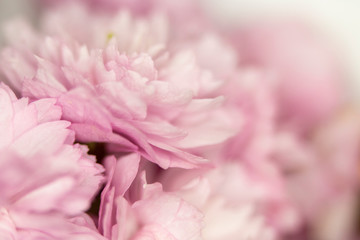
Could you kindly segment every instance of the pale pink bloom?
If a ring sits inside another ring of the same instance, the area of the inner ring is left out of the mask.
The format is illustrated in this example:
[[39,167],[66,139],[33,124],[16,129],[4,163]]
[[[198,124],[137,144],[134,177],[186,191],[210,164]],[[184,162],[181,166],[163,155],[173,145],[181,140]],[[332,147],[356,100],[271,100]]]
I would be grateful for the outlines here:
[[171,169],[164,172],[162,178],[160,178],[165,190],[173,192],[201,210],[204,215],[204,227],[202,231],[202,235],[204,239],[218,240],[223,239],[277,239],[282,233],[292,231],[298,227],[299,221],[296,210],[291,204],[282,185],[282,178],[274,167],[270,164],[264,162],[262,166],[247,166],[246,164],[234,163],[226,163],[212,170],[190,170],[186,171],[179,169]]
[[192,50],[199,66],[215,79],[207,82],[207,91],[210,96],[216,95],[220,95],[224,96],[224,102],[222,107],[225,111],[224,117],[228,118],[227,125],[233,129],[233,136],[226,141],[216,145],[194,150],[209,159],[216,161],[238,160],[245,161],[245,160],[261,162],[270,152],[274,128],[276,121],[277,108],[273,91],[273,86],[270,84],[271,78],[263,69],[256,67],[238,66],[238,61],[241,56],[237,56],[236,51],[227,39],[214,30],[199,31],[197,36],[185,37],[179,41],[171,40],[172,46],[176,48],[187,48]]
[[[63,112],[62,118],[72,122],[71,128],[75,130],[77,140],[86,142],[90,141],[107,142],[117,145],[113,150],[120,151],[139,151],[148,159],[158,164],[163,168],[179,166],[179,167],[192,168],[203,162],[203,158],[187,153],[188,149],[201,147],[221,143],[237,132],[231,124],[232,120],[222,105],[223,98],[215,93],[218,84],[212,75],[197,66],[196,58],[192,52],[184,49],[172,50],[161,47],[163,37],[158,38],[144,33],[152,33],[151,29],[158,29],[152,23],[148,23],[141,19],[132,19],[125,13],[120,13],[119,18],[114,19],[112,30],[120,27],[119,33],[106,30],[90,32],[89,47],[77,44],[74,40],[58,37],[43,37],[38,35],[23,23],[10,29],[8,35],[14,47],[4,49],[2,61],[3,69],[10,83],[23,95],[35,99],[50,97],[56,98],[56,104],[62,108]],[[141,32],[136,31],[126,39],[121,37],[126,29],[132,29],[132,25]],[[104,34],[101,44],[91,41],[93,34]],[[10,31],[15,28],[23,29],[24,37],[17,37]],[[161,39],[160,43],[152,44],[151,39]],[[102,24],[102,17],[91,16]],[[27,37],[29,45],[24,45],[22,39]]]
[[[99,188],[103,180],[103,168],[95,162],[94,158],[86,154],[87,148],[78,144],[73,145],[74,141],[74,133],[68,128],[71,123],[60,120],[62,110],[55,103],[55,99],[43,99],[29,103],[27,98],[17,99],[13,92],[1,82],[0,89],[0,170],[0,186],[1,190],[0,199],[1,219],[2,225],[1,233],[9,237],[14,234],[23,240],[29,231],[29,236],[36,235],[52,234],[52,229],[47,228],[45,224],[51,224],[52,220],[69,224],[67,218],[81,213],[89,208],[92,198]],[[75,238],[56,238],[54,233],[54,239],[77,239]],[[32,224],[40,224],[33,228]],[[39,218],[39,222],[34,221]]]
[[[245,68],[236,72],[221,89],[222,93],[226,96],[224,107],[232,114],[233,126],[237,126],[241,130],[235,135],[223,143],[216,146],[206,148],[200,153],[217,163],[216,170],[219,179],[223,178],[223,180],[212,181],[211,186],[217,189],[227,189],[227,193],[234,193],[238,195],[237,201],[242,202],[246,199],[250,205],[253,203],[260,203],[261,207],[256,206],[255,209],[261,209],[260,213],[268,224],[272,226],[279,235],[290,233],[297,230],[301,223],[298,211],[287,196],[287,190],[283,184],[284,178],[278,170],[278,166],[271,163],[273,151],[274,139],[276,132],[276,104],[274,100],[271,87],[265,80],[268,76],[255,68]],[[250,186],[255,189],[257,185],[267,194],[256,196],[252,195],[257,191],[252,192],[246,189]],[[233,176],[233,178],[226,179],[225,176]],[[226,172],[232,168],[232,172]],[[235,187],[233,183],[239,183]]]
[[222,145],[223,149],[219,158],[229,160],[257,162],[260,164],[268,158],[271,149],[273,138],[273,134],[275,130],[275,120],[277,107],[270,87],[265,81],[268,77],[258,69],[249,68],[243,70],[232,77],[230,82],[224,88],[223,93],[227,98],[226,105],[227,107],[238,111],[237,121],[239,125],[239,114],[243,115],[243,126],[241,131]]
[[[288,189],[289,196],[297,206],[303,218],[310,224],[317,235],[321,236],[321,239],[350,239],[355,218],[354,220],[355,199],[358,186],[358,158],[360,142],[359,135],[359,117],[354,111],[345,111],[345,113],[341,113],[324,123],[323,126],[316,130],[309,139],[304,139],[288,131],[280,132],[274,140],[274,159],[278,162],[279,166],[284,172],[284,179]],[[332,226],[338,217],[341,221],[347,223],[347,226],[342,228]],[[325,227],[333,230],[331,231],[324,231]],[[306,188],[306,194],[303,193]]]
[[[343,76],[340,63],[336,59],[336,54],[326,42],[304,25],[284,22],[268,23],[261,22],[242,28],[233,39],[234,45],[238,47],[240,62],[241,66],[254,66],[263,68],[271,78],[264,78],[268,87],[268,91],[276,96],[275,106],[277,111],[272,114],[273,119],[269,126],[273,128],[267,146],[267,156],[276,160],[283,174],[284,183],[286,184],[289,198],[295,204],[305,224],[313,230],[313,234],[319,239],[350,239],[353,222],[354,200],[356,183],[359,136],[357,117],[353,113],[344,117],[334,117],[343,101],[341,80]],[[340,222],[347,223],[347,227],[333,227]],[[326,227],[333,231],[325,231]],[[343,206],[346,202],[347,207]]]
[[[160,183],[147,184],[145,177],[145,172],[139,175],[137,180],[133,181],[137,175],[140,158],[139,154],[131,154],[116,160],[113,156],[106,159],[107,170],[108,174],[108,182],[101,196],[101,201],[99,223],[100,232],[106,237],[113,240],[142,239],[165,240],[169,239],[180,240],[190,240],[201,239],[202,215],[197,209],[173,193],[164,192]],[[133,183],[129,191],[129,186]]]
[[[150,11],[146,16],[137,16],[131,9],[125,8],[121,8],[112,13],[90,10],[83,4],[76,3],[70,4],[64,4],[52,9],[47,9],[41,18],[40,25],[44,32],[50,35],[54,35],[61,36],[62,39],[75,39],[81,44],[85,44],[89,47],[103,48],[108,43],[110,38],[114,37],[117,41],[117,45],[120,51],[128,53],[139,52],[145,52],[154,57],[161,51],[167,50],[171,53],[175,50],[179,50],[184,49],[192,51],[196,58],[196,62],[203,69],[212,73],[227,73],[222,75],[216,74],[217,82],[224,82],[229,75],[233,73],[237,63],[237,54],[230,41],[218,33],[216,29],[203,27],[198,27],[190,17],[181,17],[181,24],[177,25],[170,20],[174,15],[182,13],[199,17],[199,14],[192,14],[191,11],[181,11],[181,5],[189,1],[183,1],[179,2],[169,1],[169,5],[174,5],[173,10],[176,14],[167,14],[167,11]],[[189,33],[183,30],[181,26],[187,21],[190,22],[196,33]],[[7,35],[14,35],[9,42],[16,42],[18,38],[17,32],[12,33],[15,28],[10,26]],[[164,7],[164,4],[159,4],[159,7]],[[211,53],[208,49],[212,49]]]
[[[231,161],[242,162],[247,162],[253,164],[262,164],[268,160],[272,150],[273,141],[273,137],[275,130],[276,118],[276,105],[273,98],[271,89],[264,80],[268,77],[258,69],[254,68],[244,68],[237,71],[231,75],[227,79],[226,83],[222,85],[219,92],[225,96],[223,107],[229,116],[231,121],[229,124],[234,130],[234,136],[219,144],[195,150],[201,154],[206,158],[218,163]],[[227,74],[224,72],[218,71],[217,74]]]
[[341,70],[341,66],[334,51],[325,39],[321,39],[311,28],[307,28],[305,24],[297,24],[290,20],[281,22],[272,21],[255,23],[249,24],[245,27],[241,28],[234,34],[233,41],[239,52],[241,64],[253,65],[262,67],[271,75],[273,75],[272,82],[276,95],[279,108],[279,118],[288,122],[292,122],[300,131],[311,129],[314,125],[319,124],[334,113],[341,102],[341,96],[342,92],[341,81],[344,76]]
[[195,36],[187,36],[180,40],[176,41],[178,39],[172,39],[172,44],[179,48],[187,48],[192,50],[200,67],[212,74],[216,80],[213,83],[221,86],[226,85],[234,76],[239,70],[238,65],[238,56],[236,50],[232,45],[230,41],[220,34],[213,29],[205,30],[197,32],[199,33]]

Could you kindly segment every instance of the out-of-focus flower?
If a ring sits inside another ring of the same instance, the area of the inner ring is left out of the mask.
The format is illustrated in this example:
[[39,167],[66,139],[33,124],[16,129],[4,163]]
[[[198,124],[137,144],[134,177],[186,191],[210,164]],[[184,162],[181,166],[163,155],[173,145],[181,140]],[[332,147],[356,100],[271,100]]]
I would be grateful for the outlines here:
[[[76,138],[80,141],[97,141],[115,144],[116,151],[140,151],[143,156],[164,168],[171,167],[193,168],[205,160],[189,153],[187,149],[213,145],[224,141],[235,134],[237,130],[232,124],[232,120],[222,105],[223,98],[216,94],[216,89],[220,87],[219,80],[197,65],[195,56],[189,51],[182,49],[167,49],[164,43],[163,20],[155,20],[154,27],[151,21],[147,22],[141,19],[133,19],[125,13],[121,13],[109,24],[114,31],[106,32],[110,29],[102,25],[104,16],[91,15],[94,21],[100,21],[89,28],[95,31],[86,31],[85,37],[79,40],[83,45],[77,44],[76,39],[67,39],[71,34],[60,34],[55,37],[43,37],[36,34],[28,27],[21,25],[9,29],[10,42],[14,47],[5,49],[2,58],[3,69],[10,83],[23,95],[35,99],[47,97],[56,98],[63,111],[62,118],[72,122],[71,128],[76,131]],[[126,38],[122,37],[130,29],[135,31]],[[11,31],[15,28],[20,29],[22,36]],[[95,34],[103,35],[98,42]],[[17,67],[20,62],[22,67]],[[160,30],[156,27],[160,25]],[[153,34],[152,29],[156,29]]]
[[243,117],[243,121],[241,131],[220,146],[220,155],[217,157],[221,160],[242,161],[248,161],[254,163],[261,164],[268,159],[271,149],[275,128],[277,108],[273,97],[272,88],[266,83],[267,75],[257,69],[246,68],[231,77],[231,81],[222,89],[223,93],[226,97],[226,101],[225,106],[233,110],[232,112],[237,112],[237,118]]
[[217,162],[222,162],[231,160],[257,162],[260,164],[270,154],[272,143],[272,139],[276,123],[277,108],[274,96],[273,87],[268,79],[271,77],[263,69],[258,67],[238,66],[238,60],[242,57],[237,55],[235,50],[228,40],[214,30],[210,30],[199,33],[197,37],[191,37],[177,41],[171,41],[176,46],[190,48],[194,53],[198,64],[210,74],[219,80],[213,82],[214,94],[225,96],[222,108],[226,110],[229,120],[231,119],[230,125],[234,130],[234,135],[227,140],[219,144],[197,150],[201,154],[207,158]]
[[204,239],[218,240],[223,239],[278,239],[282,233],[292,231],[299,226],[299,219],[296,210],[287,198],[285,189],[282,185],[281,177],[274,167],[265,163],[261,166],[248,166],[238,163],[226,163],[212,170],[190,170],[171,169],[163,172],[161,179],[165,190],[173,192],[198,208],[204,215],[204,227],[202,232]]
[[[267,87],[267,92],[274,96],[273,111],[265,121],[268,131],[261,130],[260,133],[268,132],[266,140],[261,146],[266,146],[263,156],[268,159],[274,159],[283,175],[283,181],[287,188],[289,199],[296,206],[304,224],[317,239],[347,239],[351,238],[354,215],[350,209],[355,209],[354,202],[357,187],[356,180],[356,172],[359,150],[359,143],[358,116],[353,112],[349,114],[338,114],[339,109],[343,103],[344,94],[342,84],[341,66],[330,46],[303,25],[291,23],[262,23],[258,24],[250,24],[236,33],[233,42],[239,52],[239,65],[257,67],[263,70],[269,77],[261,79]],[[337,215],[346,223],[347,227],[335,228]],[[255,138],[255,143],[259,144],[261,138]],[[341,207],[346,202],[352,206]],[[323,231],[330,227],[333,231]],[[261,91],[256,90],[257,95]],[[264,109],[260,106],[260,112]],[[245,149],[249,150],[249,144]]]
[[279,111],[279,118],[294,125],[300,131],[306,131],[332,116],[340,105],[342,100],[343,89],[341,83],[344,76],[342,75],[340,62],[336,61],[336,55],[329,44],[304,25],[290,22],[276,22],[270,21],[251,24],[247,27],[241,28],[236,34],[232,33],[234,45],[238,48],[241,64],[259,66],[268,72],[268,74],[273,75],[271,83],[275,89]]
[[100,232],[106,237],[113,240],[142,239],[155,239],[164,240],[168,239],[181,240],[192,240],[201,239],[202,215],[197,209],[179,197],[172,193],[164,192],[160,183],[146,184],[145,172],[140,173],[129,191],[130,185],[138,174],[138,164],[140,160],[140,155],[136,154],[132,154],[121,158],[116,161],[114,157],[110,157],[106,159],[107,170],[108,174],[108,182],[102,194],[99,223]]
[[43,99],[29,103],[27,98],[17,99],[13,92],[2,83],[0,89],[0,129],[1,133],[0,140],[0,186],[1,190],[0,199],[0,218],[1,226],[0,231],[1,239],[51,239],[78,239],[79,235],[87,236],[91,239],[102,239],[97,233],[86,226],[81,227],[71,219],[89,208],[93,196],[99,188],[103,180],[101,165],[96,164],[94,158],[86,154],[87,148],[78,144],[74,145],[74,133],[68,128],[69,122],[59,120],[61,115],[61,108],[55,105],[55,99]]
[[[300,211],[306,223],[311,226],[313,233],[317,235],[317,239],[346,239],[351,238],[352,230],[354,222],[354,213],[351,209],[355,208],[356,189],[358,188],[357,178],[358,174],[357,170],[360,141],[359,136],[359,117],[356,112],[349,110],[337,114],[333,119],[329,120],[325,123],[313,133],[310,139],[306,140],[288,131],[280,133],[275,139],[274,144],[274,158],[278,163],[284,174],[289,196]],[[347,223],[347,227],[338,228],[331,226],[337,218],[343,219],[341,221]],[[323,229],[331,227],[332,231]],[[341,206],[346,203],[349,207]],[[304,194],[305,188],[307,194]]]

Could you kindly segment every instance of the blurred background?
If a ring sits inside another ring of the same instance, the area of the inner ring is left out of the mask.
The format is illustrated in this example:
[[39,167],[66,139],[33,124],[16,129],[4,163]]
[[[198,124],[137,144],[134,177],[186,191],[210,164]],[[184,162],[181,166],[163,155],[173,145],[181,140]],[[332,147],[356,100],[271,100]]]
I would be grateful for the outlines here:
[[335,0],[328,0],[326,1],[318,0],[225,0],[221,1],[213,0],[201,0],[208,11],[218,22],[224,26],[245,25],[252,23],[265,18],[276,19],[293,19],[302,21],[310,25],[330,41],[337,52],[342,59],[339,59],[343,62],[348,78],[348,89],[355,104],[360,106],[360,66],[359,68],[360,59],[360,1],[352,0],[341,1]]

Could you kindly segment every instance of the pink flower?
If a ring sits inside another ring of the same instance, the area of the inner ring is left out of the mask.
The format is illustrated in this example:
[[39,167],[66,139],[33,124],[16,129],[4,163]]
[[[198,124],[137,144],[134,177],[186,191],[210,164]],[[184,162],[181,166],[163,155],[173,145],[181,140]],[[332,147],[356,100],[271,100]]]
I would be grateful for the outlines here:
[[[80,214],[89,208],[92,198],[99,188],[103,180],[103,168],[95,163],[95,159],[86,154],[87,148],[78,144],[74,145],[74,133],[68,128],[69,122],[59,120],[61,115],[61,108],[55,105],[55,99],[43,99],[29,103],[27,98],[17,99],[13,92],[6,85],[0,84],[0,129],[1,133],[0,140],[0,185],[1,191],[0,198],[1,220],[2,224],[1,234],[5,234],[5,239],[14,239],[9,236],[18,236],[17,240],[29,235],[29,239],[40,239],[35,237],[55,234],[52,239],[76,239],[57,236],[55,225],[62,224],[68,225],[62,234],[69,234],[66,230],[77,231],[75,225],[69,222],[68,218]],[[96,231],[92,234],[96,237]]]
[[[237,124],[241,124],[241,131],[220,146],[221,151],[218,159],[223,160],[248,161],[253,163],[263,164],[263,161],[267,161],[270,153],[275,129],[277,108],[271,88],[266,82],[268,75],[255,68],[245,68],[231,78],[227,85],[223,89],[223,94],[228,97],[225,106],[230,109],[236,114]],[[241,116],[243,118],[242,123],[238,120]]]
[[[94,141],[110,143],[112,151],[138,151],[145,157],[164,168],[173,167],[193,168],[206,161],[202,158],[188,153],[189,149],[218,144],[233,136],[237,130],[232,127],[232,121],[226,109],[222,107],[223,98],[215,92],[217,85],[212,75],[202,69],[197,65],[195,56],[189,51],[183,49],[174,50],[161,47],[162,42],[153,44],[151,39],[163,39],[145,33],[152,33],[152,29],[159,30],[150,22],[145,22],[141,19],[133,19],[124,13],[119,13],[119,17],[114,19],[110,29],[114,29],[119,26],[119,32],[106,32],[109,28],[105,27],[99,31],[89,31],[88,46],[77,44],[75,40],[58,37],[42,37],[33,32],[26,26],[18,26],[28,37],[29,46],[22,45],[21,37],[12,38],[11,29],[8,36],[13,39],[12,44],[16,47],[4,49],[2,61],[3,69],[10,83],[23,95],[35,99],[52,97],[56,99],[56,104],[62,108],[63,113],[62,118],[72,122],[71,128],[75,131],[77,140],[84,142]],[[134,34],[125,39],[119,36],[127,29],[134,29]],[[102,36],[101,45],[91,37],[96,34]],[[103,16],[90,15],[100,23],[104,23]],[[163,26],[162,20],[155,22]],[[22,68],[16,65],[21,62]]]
[[277,239],[281,234],[290,232],[297,229],[299,225],[299,218],[295,209],[287,197],[285,189],[282,183],[282,177],[273,165],[264,162],[261,166],[247,166],[246,164],[232,163],[226,163],[212,170],[192,170],[170,169],[162,173],[159,180],[163,183],[165,190],[173,192],[198,208],[204,215],[204,227],[202,231],[202,236],[206,239],[216,240],[225,239]]
[[[359,117],[357,113],[351,110],[347,110],[337,114],[333,119],[330,119],[314,132],[309,139],[304,139],[288,131],[280,132],[276,137],[274,143],[274,158],[278,163],[280,168],[284,173],[284,179],[288,189],[288,194],[299,210],[302,216],[313,229],[317,235],[324,239],[346,239],[351,238],[353,224],[355,220],[354,211],[358,185],[358,157],[360,140],[359,137]],[[336,228],[330,227],[337,222],[348,226]],[[304,195],[304,188],[308,194]],[[327,228],[333,229],[331,230],[323,230]]]
[[[44,8],[38,32],[22,21],[11,23],[5,28],[9,46],[2,51],[1,67],[7,81],[22,98],[18,100],[5,84],[0,87],[0,189],[0,239],[92,239],[131,240],[141,239],[208,240],[272,240],[293,234],[308,226],[321,238],[349,239],[349,228],[342,231],[332,227],[331,235],[322,229],[335,223],[338,212],[346,223],[354,221],[350,213],[355,201],[357,159],[359,142],[358,116],[352,115],[327,122],[328,118],[333,117],[341,101],[339,68],[331,52],[303,26],[292,24],[260,24],[241,29],[230,40],[210,26],[194,1],[150,0],[143,3],[139,1],[90,0],[60,3],[54,8]],[[97,226],[85,213],[102,181],[102,167],[87,153],[87,147],[74,143],[75,139],[80,143],[105,142],[105,157],[103,162],[107,171],[107,182],[102,192]],[[213,168],[208,168],[209,159]]]
[[202,223],[202,214],[194,207],[182,199],[171,193],[164,192],[160,183],[147,184],[144,171],[138,178],[129,189],[130,185],[136,177],[138,170],[138,164],[140,160],[140,155],[136,154],[132,154],[121,158],[116,161],[114,157],[110,157],[106,160],[108,173],[108,182],[102,194],[99,223],[100,232],[109,239],[117,240],[136,239],[167,239],[190,240],[201,239],[200,234]]
[[212,90],[212,94],[215,94],[224,96],[224,102],[222,107],[226,111],[229,121],[227,124],[234,130],[233,136],[219,144],[204,148],[199,151],[195,150],[207,158],[217,162],[233,160],[238,161],[248,161],[252,162],[256,161],[260,164],[271,153],[272,140],[275,129],[277,112],[277,102],[275,101],[273,87],[270,82],[272,78],[263,68],[251,66],[238,65],[242,58],[241,54],[238,54],[228,39],[218,33],[215,29],[207,30],[199,31],[197,35],[185,38],[179,41],[172,41],[171,43],[178,47],[185,47],[191,49],[194,53],[197,63],[218,81],[208,82],[208,87]]
[[234,35],[233,41],[241,56],[241,64],[260,66],[273,75],[272,82],[274,86],[279,108],[279,115],[280,119],[292,123],[297,128],[302,131],[307,131],[331,116],[339,106],[341,102],[342,87],[341,83],[343,76],[340,63],[336,59],[336,53],[327,42],[305,25],[295,23],[290,20],[279,22],[269,21],[250,24],[246,27],[241,28]]
[[[304,224],[313,230],[312,235],[317,235],[319,239],[350,239],[354,220],[353,214],[356,184],[358,147],[359,145],[357,120],[358,116],[353,113],[340,117],[337,112],[342,103],[343,98],[341,85],[342,77],[341,66],[336,59],[336,55],[327,43],[304,25],[284,22],[272,22],[268,23],[260,22],[240,29],[235,35],[233,44],[239,49],[239,66],[251,66],[261,68],[271,76],[263,79],[267,88],[266,92],[275,95],[273,106],[275,111],[264,121],[259,136],[265,136],[265,145],[260,144],[260,137],[255,138],[256,146],[266,146],[266,151],[256,151],[263,152],[266,159],[275,160],[283,174],[283,179],[289,199],[296,206]],[[240,133],[230,145],[237,146],[241,137]],[[347,227],[335,228],[331,225],[337,225],[341,223],[347,223]],[[249,141],[244,141],[246,145],[245,149],[249,150]],[[259,111],[264,113],[265,107],[259,107]],[[256,90],[258,97],[261,91]],[[304,189],[309,193],[304,195]],[[264,129],[268,129],[266,136]],[[327,228],[332,230],[323,231]]]

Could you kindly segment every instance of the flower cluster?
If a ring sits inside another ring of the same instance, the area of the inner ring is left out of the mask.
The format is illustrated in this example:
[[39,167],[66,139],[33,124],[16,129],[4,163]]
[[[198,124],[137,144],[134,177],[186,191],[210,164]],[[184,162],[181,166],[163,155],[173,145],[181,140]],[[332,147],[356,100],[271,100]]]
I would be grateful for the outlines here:
[[[357,182],[357,162],[360,139],[359,117],[355,111],[347,107],[341,83],[343,76],[335,55],[303,25],[296,23],[260,23],[227,32],[214,27],[195,1],[156,0],[143,2],[122,0],[56,1],[43,1],[37,28],[20,18],[5,25],[7,44],[1,51],[0,68],[3,75],[0,91],[0,239],[28,240],[52,239],[137,240],[221,240],[342,239],[351,237]],[[329,229],[337,221],[347,226]]]

